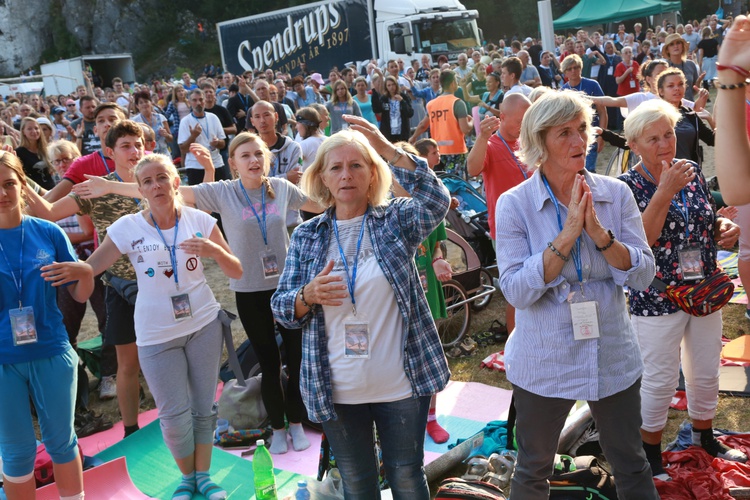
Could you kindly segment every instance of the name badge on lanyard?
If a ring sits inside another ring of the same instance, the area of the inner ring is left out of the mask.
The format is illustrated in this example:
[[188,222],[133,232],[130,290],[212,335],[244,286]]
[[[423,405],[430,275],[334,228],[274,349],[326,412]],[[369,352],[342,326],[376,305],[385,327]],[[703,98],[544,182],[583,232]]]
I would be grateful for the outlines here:
[[9,309],[9,316],[14,346],[36,343],[38,339],[34,316],[33,307],[29,306],[24,307],[22,302],[23,282],[23,251],[25,236],[24,218],[22,218],[21,225],[21,238],[19,264],[19,274],[17,279],[12,267],[3,247],[0,241],[0,252],[3,256],[14,282],[18,295],[18,309]]
[[[576,239],[576,244],[571,254],[578,278],[580,287],[580,292],[571,291],[567,299],[570,307],[574,339],[577,340],[587,340],[599,338],[598,302],[592,300],[588,300],[585,296],[583,281],[580,236]],[[560,232],[563,228],[560,210],[558,201],[554,195],[545,176],[541,177],[555,208]]]
[[355,296],[355,289],[358,266],[358,259],[364,234],[369,208],[363,216],[354,256],[351,275],[344,250],[341,245],[335,213],[332,218],[335,237],[346,276],[347,286],[352,303],[352,313],[344,319],[344,358],[370,358],[370,341],[369,322],[364,314],[357,312]]
[[176,257],[177,247],[177,241],[179,226],[179,214],[175,208],[175,220],[173,244],[171,248],[167,243],[160,228],[156,222],[152,213],[149,214],[154,225],[162,241],[169,252],[173,272],[172,276],[174,280],[177,293],[170,294],[171,307],[175,321],[187,319],[192,317],[192,312],[189,293],[179,293],[180,287],[178,273],[179,275],[177,256]]

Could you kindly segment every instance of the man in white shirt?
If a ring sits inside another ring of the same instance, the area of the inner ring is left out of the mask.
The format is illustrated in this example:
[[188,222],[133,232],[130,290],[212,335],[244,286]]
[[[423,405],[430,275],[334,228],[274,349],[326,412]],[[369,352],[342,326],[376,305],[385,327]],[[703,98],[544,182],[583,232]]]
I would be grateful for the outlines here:
[[191,113],[181,120],[178,135],[178,141],[184,166],[186,170],[189,185],[195,185],[203,182],[204,170],[193,154],[189,152],[189,148],[192,143],[198,143],[209,149],[214,166],[218,169],[224,165],[220,150],[224,148],[226,135],[219,119],[216,115],[205,111],[205,96],[202,90],[196,88],[190,92],[189,100],[192,108]]
[[523,67],[521,60],[517,57],[509,57],[502,63],[501,70],[501,76],[502,84],[505,90],[505,96],[515,93],[521,93],[528,97],[533,89],[526,85],[520,83]]

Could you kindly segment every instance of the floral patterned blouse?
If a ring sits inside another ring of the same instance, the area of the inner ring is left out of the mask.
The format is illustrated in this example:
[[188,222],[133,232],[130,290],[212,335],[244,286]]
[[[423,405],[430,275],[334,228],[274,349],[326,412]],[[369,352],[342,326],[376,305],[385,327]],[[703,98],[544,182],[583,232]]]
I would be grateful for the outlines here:
[[[717,268],[717,250],[714,235],[714,226],[716,221],[715,204],[701,169],[697,164],[690,162],[696,173],[695,178],[683,189],[688,210],[688,221],[687,226],[689,237],[686,236],[686,222],[683,215],[683,199],[681,193],[677,193],[673,198],[660,236],[651,248],[656,261],[656,277],[668,285],[680,285],[693,282],[683,280],[677,251],[688,244],[695,245],[700,249],[703,273],[706,277]],[[665,294],[651,286],[644,291],[630,290],[630,311],[633,316],[656,316],[672,314],[680,310]],[[656,185],[647,177],[632,168],[618,178],[629,186],[634,195],[639,210],[643,213],[656,191]]]

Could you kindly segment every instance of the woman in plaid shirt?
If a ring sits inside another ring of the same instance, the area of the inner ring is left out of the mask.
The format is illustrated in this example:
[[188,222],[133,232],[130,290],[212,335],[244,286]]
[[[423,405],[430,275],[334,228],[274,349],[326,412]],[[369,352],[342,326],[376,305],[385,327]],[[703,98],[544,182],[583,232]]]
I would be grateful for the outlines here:
[[[315,162],[303,175],[302,188],[317,203],[328,208],[323,214],[299,226],[292,236],[286,266],[271,302],[276,319],[287,327],[304,329],[301,389],[310,419],[322,423],[341,472],[346,498],[379,498],[377,462],[373,459],[373,423],[378,427],[387,477],[395,499],[429,499],[429,492],[423,469],[423,447],[430,396],[442,390],[449,378],[449,371],[413,260],[417,246],[442,222],[450,202],[448,193],[423,159],[405,154],[386,140],[376,127],[360,117],[344,116],[353,131],[343,131],[326,140],[319,149]],[[393,175],[413,197],[387,200]],[[387,167],[381,156],[390,160]]]

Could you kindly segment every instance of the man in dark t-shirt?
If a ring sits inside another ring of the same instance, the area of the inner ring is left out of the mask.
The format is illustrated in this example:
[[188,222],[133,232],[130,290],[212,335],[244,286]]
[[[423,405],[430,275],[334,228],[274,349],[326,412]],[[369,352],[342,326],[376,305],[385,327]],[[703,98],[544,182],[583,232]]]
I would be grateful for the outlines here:
[[101,142],[99,137],[94,131],[95,120],[94,114],[97,104],[96,98],[84,94],[80,99],[79,104],[82,117],[72,121],[71,126],[75,133],[76,144],[83,156],[99,151],[101,148]]

